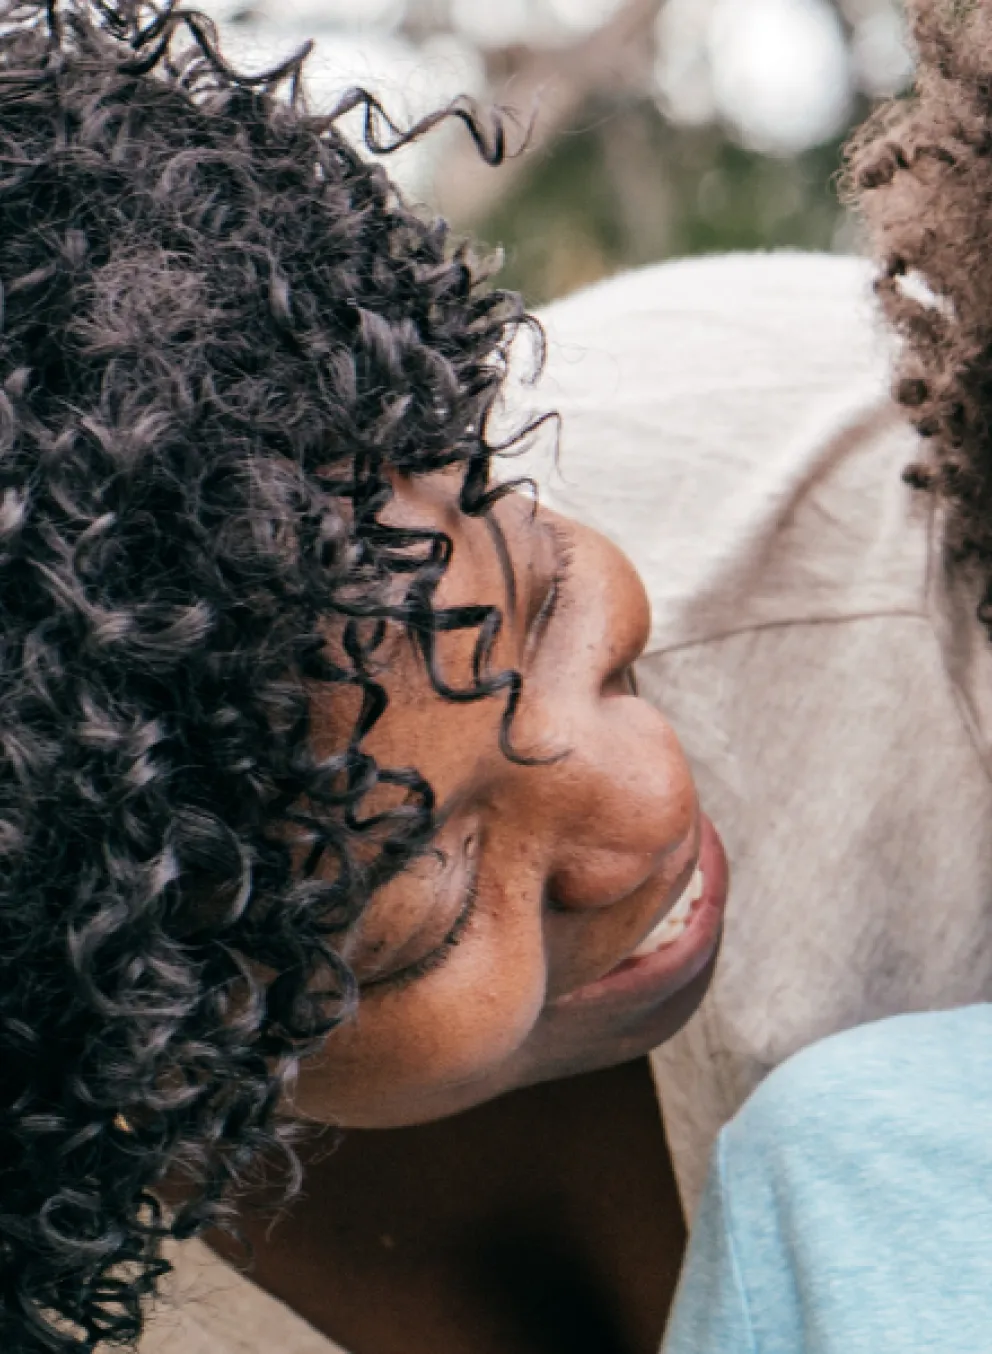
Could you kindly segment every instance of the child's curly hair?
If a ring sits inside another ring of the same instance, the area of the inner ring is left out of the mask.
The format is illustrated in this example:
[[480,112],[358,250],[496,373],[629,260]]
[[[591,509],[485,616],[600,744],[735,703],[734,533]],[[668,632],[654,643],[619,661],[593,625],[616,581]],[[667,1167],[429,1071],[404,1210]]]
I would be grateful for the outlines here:
[[901,340],[894,394],[927,444],[927,454],[905,472],[908,482],[938,495],[945,512],[945,540],[950,560],[979,568],[985,587],[978,615],[992,636],[992,268],[988,267],[992,236],[992,7],[973,0],[909,0],[908,7],[917,58],[916,86],[908,96],[885,103],[854,136],[847,149],[843,190],[867,224],[871,243],[883,269],[875,286],[885,313]]
[[[175,6],[95,0],[5,0],[0,6],[0,1348],[7,1354],[88,1350],[138,1339],[144,1302],[163,1272],[162,1237],[187,1237],[229,1217],[232,1188],[261,1153],[278,1152],[293,1177],[292,1131],[276,1110],[294,1064],[354,1009],[356,984],[334,947],[376,888],[427,847],[435,825],[432,789],[412,768],[378,767],[362,743],[387,703],[375,659],[389,621],[403,626],[419,648],[436,690],[452,699],[503,698],[505,743],[520,677],[489,668],[500,613],[482,606],[443,610],[433,600],[452,548],[446,535],[383,525],[390,476],[462,467],[462,510],[477,514],[492,501],[487,417],[502,382],[511,338],[527,318],[517,297],[488,286],[485,267],[401,202],[381,167],[356,151],[335,126],[343,112],[364,107],[368,147],[385,151],[402,139],[373,99],[355,90],[327,117],[308,113],[299,85],[303,54],[262,78],[241,78],[225,64],[209,21]],[[362,692],[362,714],[323,761],[310,748],[308,684],[339,683]],[[436,669],[434,636],[455,627],[476,632],[476,685],[452,691]],[[457,115],[493,163],[503,155],[502,127],[459,103],[405,133]],[[362,805],[380,784],[399,787],[400,807],[372,816]],[[166,1214],[157,1187],[178,1182],[181,1201]]]

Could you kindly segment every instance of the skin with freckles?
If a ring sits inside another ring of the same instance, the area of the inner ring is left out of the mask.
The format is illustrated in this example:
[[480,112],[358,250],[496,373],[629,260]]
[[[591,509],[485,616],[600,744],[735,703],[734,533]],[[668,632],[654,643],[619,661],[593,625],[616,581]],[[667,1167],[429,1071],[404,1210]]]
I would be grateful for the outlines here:
[[[512,749],[537,765],[510,760],[499,750],[500,697],[459,705],[437,696],[409,642],[397,634],[387,646],[387,710],[366,741],[380,765],[413,765],[432,783],[442,812],[437,848],[378,892],[345,952],[363,987],[356,1017],[330,1036],[321,1055],[304,1066],[294,1107],[316,1120],[380,1128],[436,1119],[520,1086],[617,1063],[645,1052],[677,1031],[701,998],[714,945],[643,990],[614,992],[610,981],[590,989],[626,959],[684,890],[700,854],[700,815],[692,777],[675,735],[658,712],[634,693],[629,668],[646,643],[650,614],[643,585],[624,555],[600,535],[512,493],[495,505],[489,521],[460,513],[456,475],[397,479],[390,521],[444,530],[454,550],[438,596],[442,604],[498,604],[505,620],[493,656],[493,669],[516,668],[524,675],[522,697],[512,724]],[[468,685],[473,636],[458,631],[441,640],[441,668],[451,685]],[[339,712],[319,689],[314,692],[314,728],[332,740]]]

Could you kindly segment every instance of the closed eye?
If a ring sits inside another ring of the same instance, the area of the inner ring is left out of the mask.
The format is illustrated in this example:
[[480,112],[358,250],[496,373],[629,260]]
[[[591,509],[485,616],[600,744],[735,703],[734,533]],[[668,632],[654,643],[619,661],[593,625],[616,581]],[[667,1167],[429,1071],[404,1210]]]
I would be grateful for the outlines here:
[[468,930],[477,910],[479,887],[479,864],[480,852],[475,852],[476,865],[465,891],[459,912],[448,932],[437,946],[423,957],[391,973],[362,982],[361,987],[362,992],[372,989],[399,989],[441,968],[447,961]]
[[574,543],[570,535],[556,524],[548,522],[546,528],[552,539],[554,550],[554,572],[541,604],[528,629],[525,655],[528,660],[532,659],[556,614],[560,612],[568,599],[568,587],[574,555]]

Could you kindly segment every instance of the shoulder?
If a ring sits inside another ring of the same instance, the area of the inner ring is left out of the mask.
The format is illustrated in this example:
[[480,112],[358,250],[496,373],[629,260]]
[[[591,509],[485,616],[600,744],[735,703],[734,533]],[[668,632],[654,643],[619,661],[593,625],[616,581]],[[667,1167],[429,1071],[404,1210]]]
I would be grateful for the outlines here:
[[855,1153],[864,1153],[872,1140],[894,1142],[893,1132],[926,1138],[932,1126],[946,1142],[949,1117],[964,1130],[972,1120],[986,1123],[992,1110],[992,1005],[980,1004],[951,1011],[909,1014],[873,1022],[828,1038],[787,1059],[765,1079],[724,1131],[725,1163],[739,1165],[743,1159],[781,1162],[797,1151],[803,1158],[814,1141],[823,1142],[835,1153],[849,1144]]
[[821,300],[824,305],[842,308],[853,299],[870,298],[874,268],[868,260],[856,256],[783,249],[779,250],[702,255],[666,261],[614,275],[547,305],[541,312],[541,319],[553,322],[559,317],[579,318],[586,315],[631,314],[649,310],[659,302],[683,300],[704,309],[722,306],[728,298],[748,296],[757,307],[801,304],[803,300]]
[[499,435],[550,409],[561,415],[560,474],[554,469],[554,439],[540,439],[524,459],[507,464],[513,474],[524,462],[550,500],[574,490],[581,501],[588,475],[608,468],[615,495],[623,496],[627,479],[642,485],[646,475],[708,472],[727,493],[756,472],[766,480],[778,462],[810,459],[837,431],[847,414],[888,402],[890,347],[873,302],[871,266],[857,258],[790,252],[714,256],[667,262],[617,276],[554,303],[538,314],[546,339],[545,362],[537,382],[529,383],[535,353],[525,332],[515,345],[502,403],[494,416]]
[[548,346],[546,369],[534,386],[508,384],[506,407],[515,425],[551,409],[560,414],[560,440],[539,436],[524,456],[506,461],[505,477],[530,476],[548,506],[600,530],[625,550],[646,583],[654,615],[648,653],[761,626],[912,609],[918,605],[924,570],[924,541],[906,530],[910,493],[898,475],[915,450],[914,436],[889,399],[889,348],[873,307],[870,266],[862,260],[810,254],[776,253],[717,257],[666,264],[618,277],[553,305],[542,315]]
[[533,355],[525,336],[516,347],[505,399],[511,414],[527,403],[537,408],[553,403],[593,405],[606,393],[655,405],[670,398],[702,404],[707,389],[726,387],[744,397],[754,388],[823,382],[837,376],[886,376],[890,352],[873,298],[871,264],[860,258],[790,251],[705,256],[669,261],[614,276],[550,304],[537,313],[547,339],[546,363],[539,384],[529,391],[525,378]]
[[977,1186],[992,1170],[989,1136],[992,1007],[978,1006],[954,1012],[897,1017],[832,1037],[788,1061],[768,1077],[720,1136],[693,1235],[673,1318],[668,1354],[753,1349],[775,1354],[945,1350],[985,1348],[990,1312],[992,1200]]
[[[771,385],[792,374],[805,382],[826,378],[835,366],[850,372],[868,363],[878,371],[887,364],[887,352],[872,295],[872,270],[867,261],[851,257],[785,251],[711,256],[668,262],[617,276],[550,305],[539,314],[548,336],[547,386],[570,394],[573,378],[581,378],[582,394],[592,394],[601,380],[636,387],[640,353],[650,365],[655,394],[680,387],[687,376],[693,377],[690,389],[709,382],[740,386],[742,379]],[[670,341],[661,352],[656,345]]]

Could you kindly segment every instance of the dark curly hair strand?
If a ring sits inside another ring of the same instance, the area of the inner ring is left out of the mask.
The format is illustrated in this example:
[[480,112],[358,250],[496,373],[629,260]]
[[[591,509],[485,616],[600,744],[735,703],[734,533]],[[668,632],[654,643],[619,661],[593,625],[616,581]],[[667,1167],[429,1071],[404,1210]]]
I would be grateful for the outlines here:
[[[402,132],[368,94],[354,90],[327,116],[308,112],[300,83],[305,51],[261,77],[242,78],[225,63],[209,19],[173,5],[4,0],[0,12],[0,1341],[5,1354],[86,1351],[139,1338],[144,1301],[167,1268],[160,1242],[232,1221],[232,1192],[263,1154],[280,1156],[291,1190],[297,1174],[293,1127],[276,1112],[292,1071],[356,1005],[356,982],[335,947],[375,890],[429,846],[436,824],[432,789],[412,767],[379,767],[362,742],[387,705],[377,653],[391,624],[413,637],[436,690],[452,700],[502,699],[504,750],[521,679],[490,668],[501,613],[492,607],[442,608],[433,600],[452,550],[444,533],[384,525],[391,473],[418,475],[459,466],[462,511],[483,514],[495,498],[486,428],[516,330],[531,322],[517,297],[489,286],[486,265],[402,203],[381,166],[349,144],[336,125],[345,112],[364,107],[369,148],[386,152],[449,116],[461,118],[490,162],[505,154],[503,126],[460,102]],[[309,692],[317,682],[360,692],[360,714],[328,758],[311,748]],[[435,639],[452,628],[476,631],[475,683],[453,689],[439,669]],[[395,809],[363,811],[372,789],[395,786]],[[183,1184],[178,1204],[165,1210],[159,1188],[166,1179]]]

